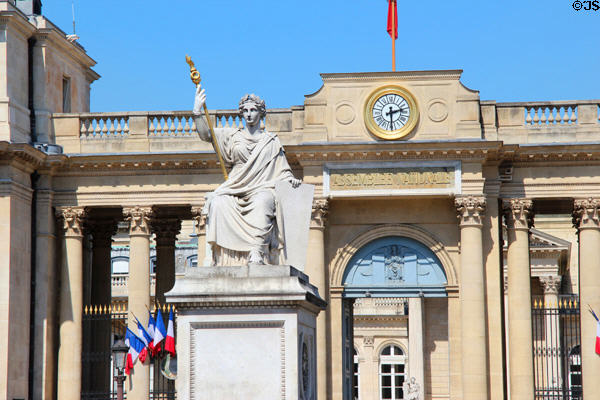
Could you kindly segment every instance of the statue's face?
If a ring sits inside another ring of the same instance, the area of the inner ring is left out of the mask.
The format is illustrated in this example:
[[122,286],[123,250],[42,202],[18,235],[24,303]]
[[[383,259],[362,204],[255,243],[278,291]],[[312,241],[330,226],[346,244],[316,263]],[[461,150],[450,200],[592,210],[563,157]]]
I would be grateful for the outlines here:
[[256,105],[252,102],[248,102],[243,105],[241,109],[242,115],[248,125],[253,126],[260,122],[260,112]]

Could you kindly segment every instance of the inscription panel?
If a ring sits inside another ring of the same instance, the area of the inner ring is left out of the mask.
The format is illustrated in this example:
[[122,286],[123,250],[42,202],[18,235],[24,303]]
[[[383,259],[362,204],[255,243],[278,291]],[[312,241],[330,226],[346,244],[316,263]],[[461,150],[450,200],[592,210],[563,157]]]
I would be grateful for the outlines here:
[[454,162],[387,163],[343,164],[327,164],[324,171],[324,191],[326,195],[345,197],[404,195],[411,195],[460,194],[461,173],[460,161]]

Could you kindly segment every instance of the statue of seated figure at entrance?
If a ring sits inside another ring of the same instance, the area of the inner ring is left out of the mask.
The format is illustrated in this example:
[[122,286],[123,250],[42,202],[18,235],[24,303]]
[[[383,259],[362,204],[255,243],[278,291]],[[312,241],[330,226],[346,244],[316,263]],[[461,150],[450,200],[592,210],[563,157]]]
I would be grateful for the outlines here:
[[[261,128],[260,121],[266,114],[265,102],[254,94],[243,96],[239,103],[239,111],[245,122],[245,126],[236,128],[214,128],[215,139],[226,167],[230,169],[228,179],[213,192],[208,194],[202,213],[207,216],[206,233],[206,240],[212,253],[212,265],[281,264],[280,254],[285,242],[281,208],[275,188],[280,181],[289,182],[292,188],[298,188],[302,181],[295,178],[288,163],[282,146],[277,136]],[[196,128],[201,139],[212,143],[211,134],[206,120],[201,111],[206,99],[205,91],[198,86],[196,91],[193,111]]]

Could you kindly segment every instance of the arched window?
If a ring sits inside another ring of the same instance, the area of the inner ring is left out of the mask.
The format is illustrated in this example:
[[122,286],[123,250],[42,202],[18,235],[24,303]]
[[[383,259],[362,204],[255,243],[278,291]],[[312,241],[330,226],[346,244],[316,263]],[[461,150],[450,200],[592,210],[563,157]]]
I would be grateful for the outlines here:
[[359,398],[359,377],[360,373],[359,368],[359,359],[357,351],[354,348],[353,355],[353,398],[354,400],[358,400]]
[[405,376],[406,358],[401,348],[395,345],[391,345],[384,348],[380,355],[380,400],[397,400],[404,399],[403,384],[404,386]]
[[186,266],[194,268],[197,267],[197,255],[191,255],[193,256],[188,256],[186,260]]

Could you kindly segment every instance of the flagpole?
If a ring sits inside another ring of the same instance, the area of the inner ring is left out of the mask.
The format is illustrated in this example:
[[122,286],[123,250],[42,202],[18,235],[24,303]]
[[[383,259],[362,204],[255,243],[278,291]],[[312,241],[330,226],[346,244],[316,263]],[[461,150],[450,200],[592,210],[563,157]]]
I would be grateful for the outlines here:
[[396,64],[395,51],[396,29],[396,0],[389,0],[393,2],[392,13],[392,36],[391,34],[392,40],[392,71],[396,71]]

